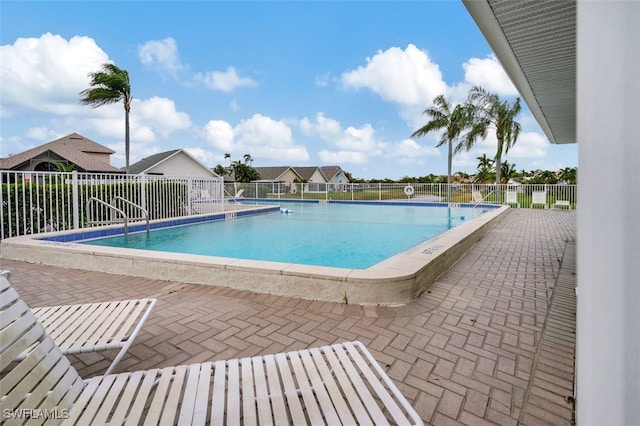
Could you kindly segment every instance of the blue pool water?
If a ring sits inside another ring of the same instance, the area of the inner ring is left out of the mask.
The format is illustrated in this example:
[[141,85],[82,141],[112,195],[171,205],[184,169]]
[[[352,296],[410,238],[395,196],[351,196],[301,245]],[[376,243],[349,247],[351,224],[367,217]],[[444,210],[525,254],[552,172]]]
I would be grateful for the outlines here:
[[375,204],[367,205],[328,203],[284,203],[281,207],[290,213],[276,212],[213,222],[155,230],[148,234],[144,232],[140,233],[88,241],[86,244],[237,258],[358,269],[364,269],[437,235],[465,221],[478,216],[487,210],[481,208],[390,205]]

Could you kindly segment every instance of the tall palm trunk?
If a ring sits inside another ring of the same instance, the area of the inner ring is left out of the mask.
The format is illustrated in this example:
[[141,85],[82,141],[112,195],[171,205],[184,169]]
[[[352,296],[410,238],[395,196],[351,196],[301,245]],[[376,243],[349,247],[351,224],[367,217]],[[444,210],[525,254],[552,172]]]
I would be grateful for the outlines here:
[[501,181],[501,158],[503,151],[504,145],[504,141],[502,131],[501,133],[499,125],[497,128],[496,135],[498,143],[495,159],[496,181],[496,185],[500,185]]
[[125,163],[126,161],[125,169],[125,173],[129,175],[130,161],[130,105],[129,101],[124,103],[125,113]]

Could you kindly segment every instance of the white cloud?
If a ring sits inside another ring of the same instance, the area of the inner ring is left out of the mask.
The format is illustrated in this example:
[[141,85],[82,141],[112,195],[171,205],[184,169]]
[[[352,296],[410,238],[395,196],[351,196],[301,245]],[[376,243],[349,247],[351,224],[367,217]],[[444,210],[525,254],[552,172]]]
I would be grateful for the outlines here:
[[326,73],[316,75],[314,80],[314,84],[319,87],[326,87],[330,79],[330,73],[328,72]]
[[204,74],[203,73],[199,73],[194,76],[194,80],[204,85],[208,88],[225,92],[230,92],[239,87],[252,87],[257,86],[257,82],[249,77],[240,77],[234,67],[228,67],[225,72],[219,71],[208,72]]
[[546,157],[548,149],[550,145],[546,137],[539,133],[533,132],[521,132],[514,146],[509,151],[507,155],[510,158],[541,158]]
[[368,162],[368,158],[363,152],[345,151],[341,150],[336,152],[323,149],[318,152],[318,156],[321,161],[326,164],[364,164]]
[[285,122],[259,114],[255,114],[250,118],[242,121],[233,128],[227,121],[212,120],[204,128],[205,139],[215,148],[230,153],[234,157],[240,157],[248,153],[255,159],[261,159],[276,160],[282,163],[304,163],[310,158],[305,146],[295,144],[291,129]]
[[417,159],[426,156],[440,156],[440,151],[433,146],[428,146],[422,145],[411,139],[405,139],[395,144],[394,143],[389,154],[390,157],[403,157],[409,159]]
[[173,75],[186,69],[180,62],[176,41],[173,38],[169,37],[162,40],[152,40],[143,44],[138,47],[138,53],[141,63],[154,66],[167,71]]
[[316,136],[329,145],[343,151],[350,151],[366,153],[368,155],[378,155],[385,144],[375,139],[375,132],[372,126],[368,123],[358,127],[349,126],[345,130],[338,121],[334,119],[326,117],[323,113],[317,113],[313,121],[306,117],[300,120],[299,126],[304,134],[308,136]]
[[211,120],[204,126],[204,138],[215,148],[227,152],[233,150],[234,144],[234,131],[232,127],[228,122],[221,120]]
[[3,59],[0,63],[0,98],[2,98],[2,116],[14,116],[26,111],[30,113],[37,111],[60,115],[78,113],[89,108],[79,104],[79,92],[87,88],[89,84],[88,73],[98,71],[104,63],[110,62],[107,54],[89,37],[74,36],[69,41],[58,35],[47,33],[37,38],[18,38],[13,44],[0,46],[0,55]]
[[204,165],[211,168],[216,166],[209,166],[212,164],[217,164],[221,163],[221,159],[216,157],[210,150],[205,149],[198,147],[187,147],[189,148],[184,148],[187,152]]
[[341,80],[345,87],[354,89],[367,88],[381,96],[384,100],[407,106],[419,105],[422,109],[431,104],[432,99],[439,94],[446,93],[447,88],[438,65],[432,62],[427,53],[419,49],[414,44],[409,44],[404,50],[398,47],[392,47],[384,51],[380,50],[372,57],[367,59],[367,64],[356,69],[342,74]]
[[480,86],[490,92],[494,92],[501,96],[517,96],[518,92],[507,75],[499,62],[495,56],[492,54],[483,59],[477,58],[470,58],[463,66],[465,73],[465,81],[474,86]]
[[134,100],[132,107],[132,120],[134,120],[139,124],[147,125],[164,138],[168,138],[172,132],[179,130],[186,129],[191,126],[191,121],[188,114],[176,110],[175,101],[165,98],[153,97],[147,100]]
[[326,163],[334,163],[338,160],[343,163],[350,163],[363,164],[372,156],[378,156],[382,154],[387,144],[376,139],[373,127],[368,123],[358,127],[349,126],[345,130],[337,120],[327,117],[322,113],[318,113],[313,120],[306,117],[300,120],[299,127],[304,135],[311,137],[317,137],[334,150],[324,149],[319,151],[318,155],[321,160]]

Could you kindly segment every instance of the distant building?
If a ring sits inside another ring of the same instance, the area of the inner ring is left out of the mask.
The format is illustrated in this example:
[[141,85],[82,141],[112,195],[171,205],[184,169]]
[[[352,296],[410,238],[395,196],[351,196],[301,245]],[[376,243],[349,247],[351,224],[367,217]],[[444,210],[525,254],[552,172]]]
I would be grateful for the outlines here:
[[177,176],[206,177],[218,177],[218,175],[197,160],[186,151],[182,149],[177,149],[152,155],[130,165],[129,170],[129,174],[145,174],[154,175]]
[[319,167],[327,179],[327,183],[331,184],[336,192],[337,191],[343,190],[349,182],[349,180],[344,171],[338,166],[324,166]]
[[114,173],[122,173],[122,171],[110,164],[110,156],[116,152],[77,133],[73,133],[66,136],[8,157],[0,159],[0,170],[31,171],[58,171],[62,165],[67,171],[71,166],[74,171],[83,172]]

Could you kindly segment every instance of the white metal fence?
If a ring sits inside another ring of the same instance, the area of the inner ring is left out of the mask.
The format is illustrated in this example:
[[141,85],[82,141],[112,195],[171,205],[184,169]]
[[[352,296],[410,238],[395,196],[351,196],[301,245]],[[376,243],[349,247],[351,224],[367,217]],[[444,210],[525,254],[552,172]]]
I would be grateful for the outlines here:
[[125,215],[130,221],[161,219],[224,211],[224,198],[231,202],[239,199],[324,200],[440,202],[462,204],[506,204],[520,208],[552,208],[575,209],[577,205],[577,185],[550,185],[534,184],[512,185],[476,184],[383,183],[347,184],[307,183],[223,183],[220,178],[204,178],[114,174],[0,171],[2,217],[0,223],[0,238],[57,230],[78,229],[100,224],[122,222]]
[[320,183],[254,182],[256,183],[225,183],[226,194],[236,194],[241,192],[244,198],[296,200],[315,200],[393,201],[468,203],[477,204],[481,201],[487,204],[509,205],[521,208],[552,208],[575,209],[577,204],[577,186],[562,184],[550,185],[542,184],[497,185],[493,184],[463,184],[397,183],[364,183],[342,184]]
[[160,219],[203,213],[223,211],[224,188],[221,178],[206,178],[116,174],[37,172],[0,171],[2,217],[0,224],[0,238],[57,230],[77,229],[100,224],[121,222],[125,220]]

